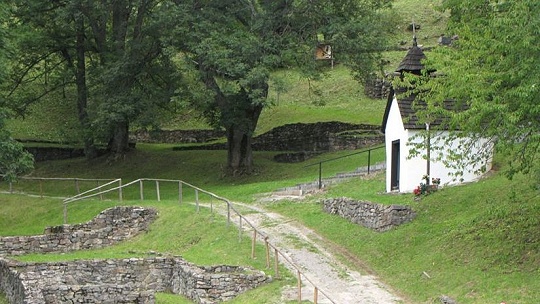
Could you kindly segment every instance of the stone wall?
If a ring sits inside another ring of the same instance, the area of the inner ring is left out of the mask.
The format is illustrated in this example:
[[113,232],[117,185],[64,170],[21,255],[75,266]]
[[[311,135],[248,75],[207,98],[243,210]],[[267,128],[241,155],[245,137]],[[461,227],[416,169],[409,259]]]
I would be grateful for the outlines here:
[[364,93],[369,97],[376,99],[384,99],[388,98],[388,94],[390,93],[390,89],[392,84],[388,77],[384,78],[379,78],[374,76],[367,80],[364,84]]
[[264,151],[333,151],[353,149],[357,149],[384,142],[384,136],[380,131],[380,126],[337,122],[322,122],[307,124],[303,123],[289,124],[275,128],[268,132],[254,138],[253,149]]
[[323,201],[323,208],[327,213],[336,214],[349,220],[352,222],[377,231],[386,231],[404,223],[411,221],[415,218],[416,214],[414,211],[407,206],[393,205],[385,205],[362,201],[358,201],[347,198],[331,198]]
[[[254,288],[271,280],[264,273],[251,269],[235,266],[219,266],[199,267],[178,257],[158,257],[152,258],[109,259],[103,260],[85,260],[45,263],[26,263],[0,258],[0,292],[4,292],[11,303],[155,303],[154,292],[171,292],[184,295],[198,303],[216,303],[228,300],[247,290]],[[47,227],[44,235],[30,236],[4,237],[0,238],[0,255],[16,255],[38,252],[60,252],[109,246],[147,230],[149,225],[157,216],[156,210],[138,207],[122,206],[105,210],[89,222],[82,224]]]
[[149,209],[138,207],[125,206],[107,209],[102,212],[92,220],[86,223],[81,224],[47,227],[43,235],[31,236],[22,236],[0,237],[0,255],[19,255],[29,253],[39,253],[62,252],[94,248],[100,248],[115,244],[148,229],[150,223],[154,221],[157,216],[157,211],[154,209]]
[[55,160],[59,160],[80,157],[84,156],[84,150],[81,148],[56,147],[25,147],[25,150],[33,155],[35,161]]
[[[380,126],[337,122],[321,122],[317,123],[304,123],[288,124],[275,128],[270,131],[253,138],[252,148],[256,151],[292,151],[305,152],[301,157],[313,155],[313,152],[322,152],[357,149],[383,143],[384,137],[380,130]],[[227,148],[225,143],[217,143],[197,146],[184,146],[174,147],[173,150],[222,150]],[[289,156],[285,156],[279,160],[287,160]]]
[[198,303],[216,303],[232,299],[243,292],[272,280],[262,272],[247,268],[232,266],[199,267],[178,257],[158,257],[152,258],[108,259],[104,260],[81,260],[65,262],[41,263],[24,263],[0,258],[0,291],[4,292],[11,303],[155,303],[154,292],[170,292],[183,295]]
[[153,131],[139,130],[130,134],[130,140],[132,141],[148,143],[202,143],[226,137],[225,131],[217,130],[159,130]]

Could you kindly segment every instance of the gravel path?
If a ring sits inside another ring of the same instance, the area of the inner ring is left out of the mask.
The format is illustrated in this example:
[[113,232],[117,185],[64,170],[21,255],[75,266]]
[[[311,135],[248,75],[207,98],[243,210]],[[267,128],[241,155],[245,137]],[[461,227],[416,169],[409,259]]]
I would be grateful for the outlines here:
[[[344,265],[330,249],[326,240],[311,230],[281,215],[250,205],[235,203],[235,206],[251,224],[268,237],[269,242],[276,246],[286,257],[300,268],[302,273],[322,291],[328,298],[319,292],[318,303],[350,304],[354,303],[371,304],[403,303],[404,301],[394,294],[375,277],[368,274],[363,274]],[[314,301],[314,287],[302,277],[303,282],[302,291],[302,300]],[[288,289],[283,291],[282,301],[298,300],[297,286],[292,286]],[[282,262],[293,273],[298,272],[294,267]],[[242,226],[247,230],[252,230],[247,224]],[[238,224],[237,218],[234,222]]]

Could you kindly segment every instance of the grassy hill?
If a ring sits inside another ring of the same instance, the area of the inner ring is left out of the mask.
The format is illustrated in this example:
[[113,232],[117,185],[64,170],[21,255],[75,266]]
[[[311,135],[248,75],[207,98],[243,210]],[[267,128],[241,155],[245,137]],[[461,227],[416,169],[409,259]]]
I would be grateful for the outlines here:
[[[285,201],[263,204],[268,208],[298,220],[327,237],[328,247],[354,257],[364,263],[351,265],[376,274],[401,294],[410,303],[433,303],[442,295],[448,295],[462,303],[536,303],[540,297],[540,222],[540,198],[535,181],[526,176],[517,176],[511,181],[497,170],[480,182],[443,189],[416,202],[411,194],[384,194],[384,175],[380,174],[367,179],[359,179],[332,187],[329,191],[313,196],[301,202]],[[223,219],[212,215],[205,209],[198,215],[188,203],[181,207],[167,195],[174,194],[174,189],[162,189],[163,202],[152,200],[141,202],[137,201],[138,189],[125,192],[125,196],[132,199],[119,203],[114,195],[106,197],[106,201],[95,201],[69,206],[69,221],[76,222],[88,220],[104,208],[120,204],[148,205],[157,207],[162,215],[149,234],[112,248],[61,255],[34,255],[23,258],[27,260],[47,260],[108,257],[145,256],[151,251],[181,255],[197,263],[241,263],[264,269],[262,261],[249,259],[250,246],[248,239],[238,245],[238,234],[235,228],[226,229]],[[314,180],[317,172],[303,171],[300,164],[277,164],[268,159],[271,153],[255,153],[261,174],[253,179],[215,177],[210,169],[222,162],[223,152],[217,151],[205,153],[202,159],[199,151],[168,152],[147,144],[123,162],[109,165],[91,166],[83,159],[39,163],[35,175],[96,177],[109,178],[121,175],[127,180],[145,176],[165,178],[179,176],[194,177],[195,184],[234,201],[255,203],[260,194],[284,185],[292,185],[302,180]],[[323,198],[341,196],[387,204],[410,204],[418,213],[417,219],[411,223],[385,233],[377,233],[350,223],[336,216],[325,214],[319,202]],[[0,216],[1,235],[40,233],[44,226],[60,224],[62,220],[61,201],[57,199],[42,199],[16,195],[0,194],[2,205]],[[283,284],[295,284],[288,278],[251,293],[249,297],[273,298]],[[53,195],[73,192],[73,180],[44,188]],[[26,191],[39,192],[38,184],[32,185],[15,184],[16,190],[24,186]],[[155,197],[155,193],[145,189],[146,197]],[[193,194],[186,193],[186,201],[193,201]],[[261,303],[249,302],[244,298],[234,303]],[[6,184],[0,184],[0,188],[6,190]],[[207,203],[208,198],[200,198]]]
[[[411,194],[397,195],[384,194],[384,175],[379,175],[334,186],[329,191],[315,195],[302,202],[281,201],[264,206],[302,222],[328,238],[328,247],[342,253],[352,266],[374,273],[400,293],[408,303],[437,303],[439,295],[447,295],[463,303],[540,303],[540,198],[537,181],[527,176],[517,176],[510,181],[497,169],[488,177],[477,183],[444,189],[415,202]],[[90,162],[83,159],[37,163],[33,176],[96,178],[122,178],[127,181],[143,177],[181,179],[233,200],[255,204],[260,195],[278,188],[317,179],[317,167],[304,168],[305,163],[291,164],[274,163],[272,152],[255,152],[256,175],[250,177],[225,177],[219,169],[226,160],[225,151],[173,151],[170,145],[137,144],[137,149],[120,162],[108,164],[103,158]],[[151,251],[182,255],[190,261],[203,264],[222,263],[244,264],[263,269],[262,261],[249,259],[249,241],[242,240],[239,247],[237,229],[227,229],[219,219],[204,209],[197,215],[189,205],[179,207],[176,201],[165,198],[161,202],[151,201],[125,200],[122,204],[141,204],[158,207],[161,215],[150,233],[113,248],[62,255],[34,255],[23,258],[29,260],[70,259],[88,257],[103,257],[146,256]],[[339,65],[320,81],[312,83],[302,78],[294,71],[279,71],[274,76],[277,81],[287,83],[287,91],[279,93],[274,89],[270,96],[275,105],[264,110],[257,130],[259,134],[286,123],[328,121],[335,120],[357,123],[380,123],[385,105],[383,100],[371,100],[364,96],[362,87],[351,78],[348,70]],[[319,202],[322,198],[343,196],[380,203],[411,205],[418,213],[417,219],[411,223],[386,233],[376,233],[354,225],[338,217],[323,213]],[[24,235],[41,233],[44,227],[62,223],[61,199],[0,194],[0,235]],[[77,136],[71,132],[76,121],[64,120],[73,112],[63,96],[32,108],[33,112],[23,121],[12,121],[9,126],[16,138],[69,141]],[[397,45],[410,43],[411,33],[405,28],[413,21],[421,25],[418,42],[432,47],[444,29],[445,15],[433,10],[435,1],[400,0],[395,3],[397,26],[392,42]],[[251,303],[278,302],[280,287],[295,283],[293,279],[286,277],[237,299],[233,303]],[[87,221],[104,208],[120,204],[113,195],[105,201],[76,204],[69,208],[70,222]],[[193,112],[176,117],[170,117],[162,123],[163,128],[209,128],[204,122],[194,119]],[[325,176],[366,164],[364,156],[344,159],[323,168]],[[43,183],[42,188],[46,194],[55,197],[75,194],[73,180],[59,183]],[[21,183],[15,185],[15,189],[37,194],[41,191],[38,183]],[[386,53],[389,62],[388,70],[395,68],[405,52]],[[161,294],[158,303],[183,303],[178,297]],[[349,153],[340,152],[319,156],[309,163]],[[164,189],[163,197],[173,193],[175,189]],[[7,191],[8,185],[0,182],[0,190]],[[385,158],[383,154],[372,156],[379,161]],[[502,158],[497,167],[504,169]],[[193,194],[187,193],[187,199],[193,200]],[[148,189],[149,198],[156,195]],[[83,186],[89,188],[96,184],[92,183]]]

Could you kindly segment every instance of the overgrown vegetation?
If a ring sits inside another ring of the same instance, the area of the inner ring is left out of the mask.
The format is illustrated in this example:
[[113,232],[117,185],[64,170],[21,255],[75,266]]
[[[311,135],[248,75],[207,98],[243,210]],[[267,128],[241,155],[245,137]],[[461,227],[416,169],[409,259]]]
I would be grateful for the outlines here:
[[[540,299],[540,202],[538,177],[517,174],[509,181],[501,172],[505,167],[499,164],[499,168],[477,183],[442,189],[415,202],[412,194],[384,194],[384,176],[380,175],[333,186],[330,190],[300,202],[283,201],[264,206],[299,221],[327,237],[329,247],[339,252],[346,250],[363,263],[351,263],[355,267],[364,264],[364,270],[375,274],[411,303],[434,303],[442,295],[447,295],[462,303],[537,303]],[[304,168],[305,164],[284,164],[272,162],[273,152],[255,152],[256,174],[250,177],[226,177],[221,174],[225,151],[172,151],[171,146],[138,144],[136,150],[127,154],[126,159],[115,164],[79,159],[38,163],[32,175],[54,177],[121,178],[127,181],[143,177],[181,179],[233,200],[255,203],[258,196],[281,187],[317,179],[317,167]],[[196,263],[241,263],[264,269],[263,260],[250,260],[248,241],[242,240],[239,246],[237,229],[225,227],[223,219],[203,208],[201,214],[195,214],[192,206],[167,199],[161,202],[138,202],[136,191],[127,192],[125,204],[141,204],[158,208],[161,215],[149,233],[112,248],[61,255],[34,255],[23,258],[29,260],[105,257],[146,256],[151,251],[169,254],[179,254]],[[356,123],[380,123],[385,103],[380,100],[370,100],[363,95],[361,86],[350,77],[349,71],[338,65],[319,81],[305,81],[298,72],[285,70],[276,72],[270,94],[274,106],[264,109],[256,134],[287,123],[337,120]],[[343,196],[380,203],[411,205],[419,214],[414,222],[384,233],[377,233],[352,224],[341,218],[323,213],[319,202],[322,198]],[[0,235],[24,235],[41,233],[44,226],[61,224],[62,218],[60,199],[42,198],[1,194]],[[420,44],[434,45],[437,36],[443,32],[445,14],[435,13],[418,0],[401,0],[394,5],[403,12],[399,36],[394,41],[409,43],[406,26],[413,21],[423,25],[418,34]],[[55,128],[56,119],[44,119],[47,110],[58,114],[57,109],[44,104],[34,112],[41,117],[27,116],[27,124],[11,121],[10,128],[17,137],[66,141],[69,128]],[[287,277],[241,296],[232,303],[260,303],[278,301],[281,286],[296,283]],[[71,205],[69,211],[70,222],[86,221],[106,207],[119,204],[114,196],[105,196],[105,201]],[[323,168],[324,177],[365,165],[365,157],[347,158]],[[162,127],[173,129],[188,125],[190,129],[208,127],[191,112],[185,115],[189,120],[171,120],[163,123]],[[60,196],[74,195],[73,180],[58,184],[41,184],[47,195]],[[39,194],[39,184],[21,181],[14,185],[16,190]],[[190,303],[175,296],[163,294],[158,296],[158,303]],[[405,53],[388,51],[389,70],[395,67]],[[340,152],[319,156],[309,163],[349,153]],[[162,196],[173,195],[177,189],[164,187]],[[150,184],[145,189],[146,197],[156,197]],[[9,186],[2,181],[0,187],[4,192]],[[192,200],[194,194],[186,193],[186,201]],[[373,158],[382,161],[385,155],[379,154]],[[80,186],[90,188],[94,186],[93,182]],[[231,246],[240,253],[231,255]]]

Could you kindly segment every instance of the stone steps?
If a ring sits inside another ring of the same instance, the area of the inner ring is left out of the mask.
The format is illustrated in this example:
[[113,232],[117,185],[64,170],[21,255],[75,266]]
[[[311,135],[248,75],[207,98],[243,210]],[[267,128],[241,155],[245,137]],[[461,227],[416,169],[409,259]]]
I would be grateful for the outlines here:
[[[271,194],[274,196],[301,196],[319,191],[319,180],[307,183],[298,184],[294,186],[281,188],[276,190]],[[324,178],[321,180],[322,190],[330,185],[349,180],[353,178],[360,177],[364,176],[368,174],[368,166],[364,167],[361,167],[351,172],[337,173],[334,177]],[[386,169],[386,162],[382,162],[376,164],[369,167],[369,174],[379,172]]]

